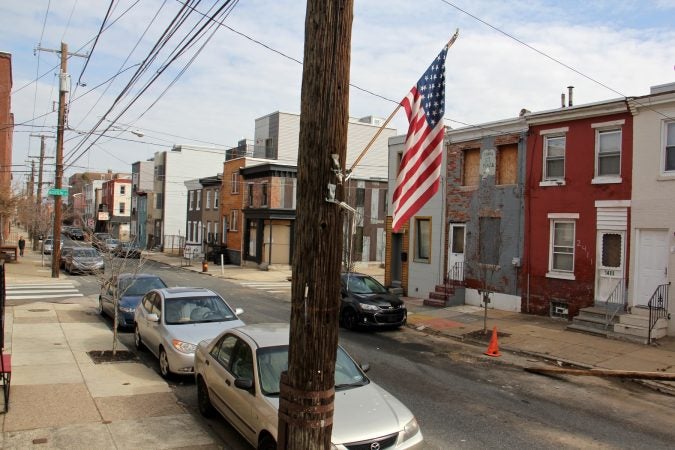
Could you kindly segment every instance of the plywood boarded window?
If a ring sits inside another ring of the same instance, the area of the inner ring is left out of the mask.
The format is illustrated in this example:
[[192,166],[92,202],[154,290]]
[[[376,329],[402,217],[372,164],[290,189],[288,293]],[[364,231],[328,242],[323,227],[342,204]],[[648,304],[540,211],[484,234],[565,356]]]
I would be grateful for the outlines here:
[[464,151],[463,180],[465,186],[478,186],[479,182],[480,154],[480,149],[469,149]]
[[509,145],[498,146],[498,153],[497,184],[499,185],[516,184],[517,180],[517,170],[518,144],[509,144]]

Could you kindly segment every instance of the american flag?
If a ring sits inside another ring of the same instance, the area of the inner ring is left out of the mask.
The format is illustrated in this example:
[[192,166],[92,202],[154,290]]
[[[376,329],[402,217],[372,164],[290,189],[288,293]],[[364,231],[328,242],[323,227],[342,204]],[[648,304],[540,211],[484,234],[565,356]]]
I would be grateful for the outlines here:
[[397,232],[409,218],[418,212],[421,207],[437,192],[440,184],[444,131],[445,63],[448,45],[439,54],[409,93],[400,104],[405,108],[409,123],[409,127],[393,197],[393,231]]

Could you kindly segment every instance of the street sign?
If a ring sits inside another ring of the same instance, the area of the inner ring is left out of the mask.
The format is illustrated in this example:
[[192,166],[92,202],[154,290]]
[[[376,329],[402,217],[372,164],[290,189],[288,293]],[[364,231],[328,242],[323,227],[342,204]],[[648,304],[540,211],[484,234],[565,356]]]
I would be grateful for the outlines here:
[[68,196],[68,189],[66,188],[50,188],[48,191],[48,195],[59,196]]

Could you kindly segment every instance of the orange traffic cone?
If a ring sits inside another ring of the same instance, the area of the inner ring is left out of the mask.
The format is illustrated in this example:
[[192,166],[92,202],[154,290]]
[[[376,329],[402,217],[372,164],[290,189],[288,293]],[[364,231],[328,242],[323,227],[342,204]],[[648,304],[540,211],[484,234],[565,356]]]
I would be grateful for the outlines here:
[[498,336],[497,329],[496,325],[493,329],[492,335],[490,341],[488,348],[484,354],[489,356],[496,357],[501,356],[498,346]]

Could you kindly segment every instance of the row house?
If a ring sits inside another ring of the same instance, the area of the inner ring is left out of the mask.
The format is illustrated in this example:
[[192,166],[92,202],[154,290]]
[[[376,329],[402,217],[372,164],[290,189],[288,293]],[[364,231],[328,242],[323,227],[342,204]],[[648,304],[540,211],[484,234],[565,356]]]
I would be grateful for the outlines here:
[[[572,319],[571,329],[626,335],[647,339],[663,336],[673,325],[668,323],[670,272],[675,252],[675,230],[672,210],[665,207],[675,185],[675,125],[672,120],[675,101],[675,85],[656,87],[649,96],[605,101],[538,112],[521,111],[519,118],[446,132],[442,189],[397,233],[392,233],[388,217],[385,283],[437,305],[468,304],[507,310]],[[394,185],[405,136],[390,138],[390,190]],[[649,303],[656,318],[649,323]],[[633,152],[641,156],[634,165]]]
[[[12,145],[14,121],[14,116],[11,109],[12,73],[12,54],[0,51],[0,161],[0,166],[4,170],[0,170],[0,192],[5,193],[10,192],[11,188],[12,176],[11,171],[7,169],[12,167]],[[9,236],[10,228],[10,221],[0,219],[0,237],[3,242]]]
[[221,240],[220,233],[220,190],[222,183],[222,175],[208,177],[186,181],[187,197],[186,231],[184,252],[192,257],[207,257],[215,255],[216,251],[220,252],[220,244]]
[[131,239],[135,241],[141,248],[146,248],[148,244],[147,237],[148,211],[148,194],[152,193],[154,185],[153,177],[154,175],[154,161],[150,159],[145,161],[138,161],[132,164],[132,185],[130,225],[131,231]]
[[117,238],[123,241],[127,241],[130,239],[131,193],[131,185],[132,183],[130,178],[117,178],[102,183],[102,197],[100,209],[108,212],[107,231]]

